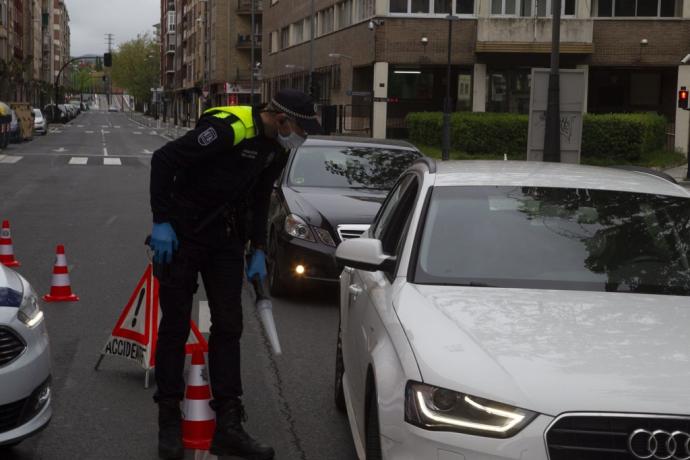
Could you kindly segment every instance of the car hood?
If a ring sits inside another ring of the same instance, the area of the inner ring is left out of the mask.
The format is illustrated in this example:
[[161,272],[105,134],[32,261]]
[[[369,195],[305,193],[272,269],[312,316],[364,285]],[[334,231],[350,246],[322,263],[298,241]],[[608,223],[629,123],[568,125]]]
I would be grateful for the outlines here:
[[0,264],[0,307],[18,307],[20,306],[23,293],[23,285],[18,274],[12,270]]
[[690,414],[690,299],[684,297],[592,292],[407,285],[399,297],[402,301],[396,307],[419,365],[423,380],[428,383],[551,415],[572,411],[600,411],[672,414]]
[[305,218],[313,225],[322,226],[324,219],[333,226],[341,224],[368,224],[372,221],[386,196],[387,191],[377,190],[307,187],[285,187],[285,193],[286,199],[289,204],[290,211]]

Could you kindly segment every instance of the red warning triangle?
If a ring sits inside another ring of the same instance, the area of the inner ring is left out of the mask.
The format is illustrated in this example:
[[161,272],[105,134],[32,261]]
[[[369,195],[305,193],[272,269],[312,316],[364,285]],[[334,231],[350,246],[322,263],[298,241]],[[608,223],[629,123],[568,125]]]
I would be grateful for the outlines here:
[[120,316],[113,330],[111,335],[115,337],[120,337],[132,340],[144,345],[148,345],[151,337],[151,315],[148,313],[151,311],[152,267],[153,266],[149,265],[142,276]]

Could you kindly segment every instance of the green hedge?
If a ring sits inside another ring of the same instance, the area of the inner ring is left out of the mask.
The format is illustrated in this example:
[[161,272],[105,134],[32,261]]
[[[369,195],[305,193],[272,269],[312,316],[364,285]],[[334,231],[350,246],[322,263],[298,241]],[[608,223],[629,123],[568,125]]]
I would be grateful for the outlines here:
[[[664,117],[656,114],[586,114],[583,123],[582,155],[587,157],[616,158],[622,161],[635,161],[643,152],[664,149],[666,121]],[[501,113],[481,113],[459,112],[451,115],[451,139],[452,149],[461,151],[470,155],[507,154],[513,157],[524,157],[526,152],[528,125],[528,115]],[[442,119],[442,112],[420,112],[407,114],[406,121],[410,139],[413,143],[441,147]]]

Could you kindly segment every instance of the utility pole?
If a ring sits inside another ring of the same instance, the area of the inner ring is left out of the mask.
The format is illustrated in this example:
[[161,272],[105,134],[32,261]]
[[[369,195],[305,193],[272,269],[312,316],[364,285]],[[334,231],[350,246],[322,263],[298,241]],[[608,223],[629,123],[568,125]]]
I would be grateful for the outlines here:
[[547,108],[545,126],[545,134],[543,156],[543,161],[556,162],[561,162],[560,125],[560,93],[559,82],[560,78],[559,69],[560,35],[561,0],[551,0],[552,12],[552,38],[551,61],[547,102]]
[[[108,106],[112,105],[111,104],[112,80],[108,74],[106,84],[106,93]],[[105,35],[106,39],[106,43],[108,47],[108,53],[112,53],[112,47],[114,36],[112,33],[106,33]],[[105,75],[105,70],[104,73]]]
[[255,83],[255,74],[254,76],[255,68],[255,49],[256,45],[255,38],[255,28],[256,24],[255,9],[255,0],[250,0],[251,17],[251,21],[250,42],[251,46],[250,55],[250,105],[254,105]]
[[315,5],[314,0],[310,0],[310,31],[309,62],[309,71],[308,82],[309,86],[308,91],[309,95],[313,98],[315,98],[314,89],[314,83],[313,79],[314,75],[314,49],[315,27]]

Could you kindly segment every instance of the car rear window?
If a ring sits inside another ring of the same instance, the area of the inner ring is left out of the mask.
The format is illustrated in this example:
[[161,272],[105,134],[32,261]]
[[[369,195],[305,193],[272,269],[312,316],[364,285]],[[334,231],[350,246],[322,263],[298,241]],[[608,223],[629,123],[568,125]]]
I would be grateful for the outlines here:
[[660,195],[583,189],[531,187],[436,187],[428,206],[416,262],[415,283],[545,289],[562,289],[680,295],[688,295],[690,291],[689,243],[690,239],[690,199]]
[[421,154],[417,151],[380,147],[354,146],[304,146],[297,151],[289,172],[288,181],[291,186],[322,187],[378,189],[387,190],[391,188],[399,177]]

